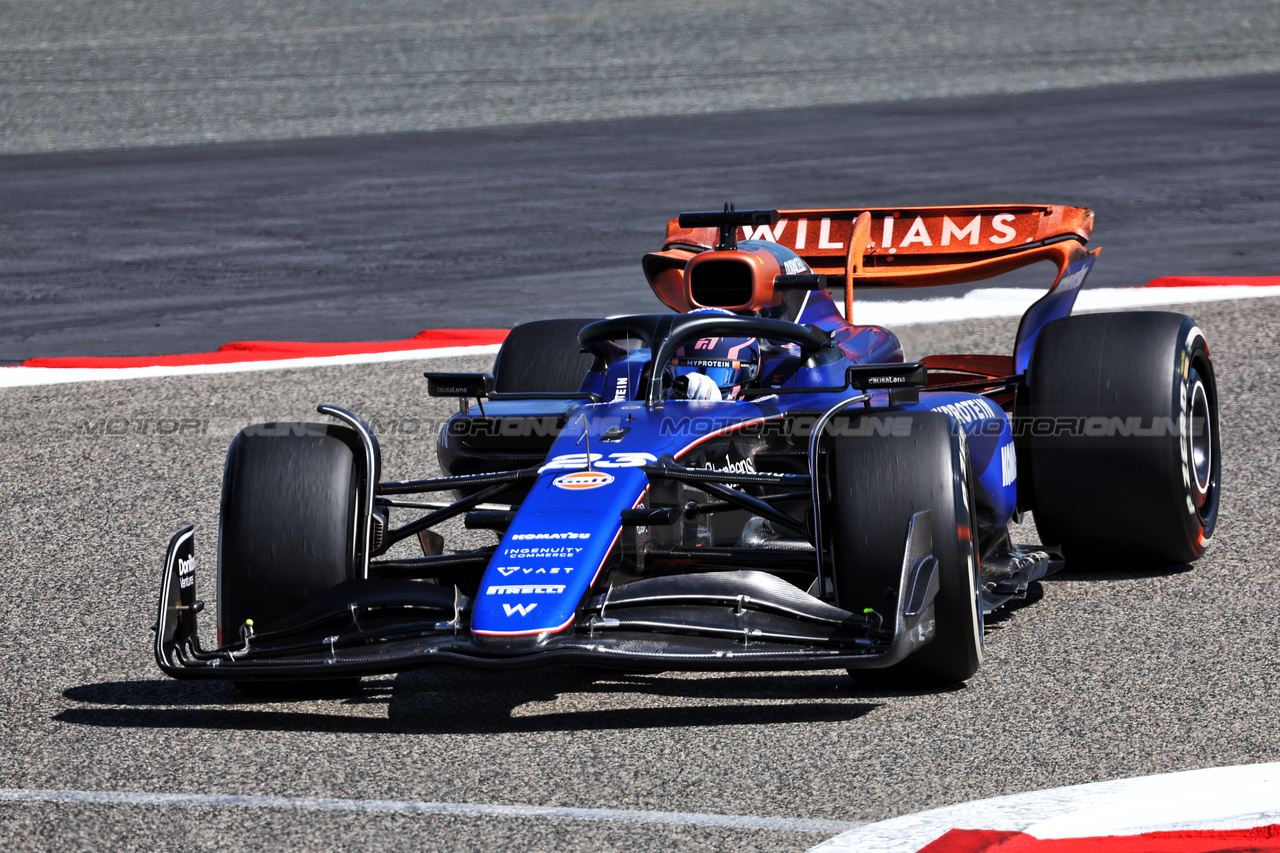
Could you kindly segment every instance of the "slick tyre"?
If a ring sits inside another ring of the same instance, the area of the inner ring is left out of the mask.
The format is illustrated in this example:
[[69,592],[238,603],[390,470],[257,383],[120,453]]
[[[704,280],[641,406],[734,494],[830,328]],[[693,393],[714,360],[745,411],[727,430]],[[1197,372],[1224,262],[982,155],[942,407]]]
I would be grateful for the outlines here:
[[343,426],[301,423],[271,423],[245,427],[233,441],[227,455],[222,493],[218,551],[218,628],[220,644],[238,643],[245,620],[252,619],[255,634],[269,632],[274,624],[353,575],[355,518],[360,477],[356,433]]
[[530,322],[516,326],[509,334],[499,351],[494,364],[495,391],[503,393],[518,392],[541,392],[570,393],[578,391],[586,374],[593,364],[593,356],[581,352],[577,335],[581,328],[596,321],[592,319],[557,319]]
[[976,672],[982,661],[983,626],[977,559],[973,538],[974,498],[967,448],[962,431],[949,416],[931,411],[898,416],[910,421],[910,430],[883,431],[859,426],[869,415],[851,418],[848,429],[833,438],[827,458],[827,502],[823,525],[831,524],[830,542],[839,606],[856,614],[870,607],[889,618],[895,610],[909,518],[920,510],[931,510],[932,553],[939,563],[939,592],[935,600],[936,635],[933,640],[896,666],[879,670],[850,670],[855,679],[868,686],[934,687],[966,680]]
[[1018,426],[1026,441],[1035,522],[1044,544],[1061,546],[1068,559],[1090,555],[1160,565],[1189,563],[1202,555],[1217,523],[1221,464],[1216,383],[1206,340],[1192,318],[1168,312],[1125,312],[1068,317],[1046,325],[1037,338],[1027,373],[1028,421]]

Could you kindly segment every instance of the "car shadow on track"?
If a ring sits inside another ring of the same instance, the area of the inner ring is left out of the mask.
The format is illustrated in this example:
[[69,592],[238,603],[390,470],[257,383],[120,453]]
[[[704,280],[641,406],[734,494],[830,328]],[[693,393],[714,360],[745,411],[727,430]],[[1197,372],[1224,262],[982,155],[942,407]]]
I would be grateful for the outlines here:
[[1107,559],[1099,557],[1092,557],[1075,563],[1068,562],[1065,567],[1042,581],[1032,582],[1029,586],[1025,598],[1012,600],[984,617],[985,636],[989,637],[1003,628],[1005,623],[1018,618],[1021,609],[1035,605],[1045,597],[1044,584],[1054,585],[1066,582],[1088,582],[1092,583],[1140,580],[1179,575],[1193,570],[1192,564],[1155,565],[1148,567],[1135,567],[1121,558]]
[[1015,620],[1022,609],[1033,606],[1044,598],[1045,593],[1042,581],[1036,581],[1029,584],[1024,598],[1012,600],[991,613],[986,614],[983,619],[984,627],[984,636],[989,639],[992,635],[1003,629],[1005,623]]
[[130,728],[196,728],[225,730],[427,734],[460,733],[511,733],[854,721],[879,707],[843,673],[776,673],[705,677],[671,674],[627,674],[567,668],[528,673],[497,674],[442,668],[364,680],[359,692],[343,697],[308,696],[267,700],[245,698],[230,684],[158,680],[96,683],[67,689],[63,696],[79,705],[56,714],[57,721],[81,725]]
[[1135,566],[1121,558],[1110,559],[1096,558],[1078,560],[1075,564],[1069,560],[1063,570],[1051,576],[1051,582],[1068,582],[1083,581],[1090,582],[1132,580],[1140,580],[1184,574],[1193,570],[1193,564],[1185,563],[1168,565]]

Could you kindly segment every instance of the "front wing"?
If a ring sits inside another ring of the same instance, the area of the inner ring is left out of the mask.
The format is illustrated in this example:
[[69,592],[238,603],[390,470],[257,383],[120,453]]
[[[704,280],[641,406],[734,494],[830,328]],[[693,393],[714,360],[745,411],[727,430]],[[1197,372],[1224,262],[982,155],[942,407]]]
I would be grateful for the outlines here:
[[199,644],[198,618],[204,604],[197,599],[193,528],[188,526],[173,537],[167,551],[156,626],[155,655],[161,670],[176,678],[251,681],[313,680],[382,674],[442,664],[494,670],[522,670],[561,665],[585,665],[631,670],[780,670],[888,667],[903,660],[935,636],[934,599],[938,590],[937,561],[933,559],[928,510],[910,519],[895,611],[889,619],[877,613],[851,613],[813,597],[781,579],[762,571],[716,570],[646,578],[588,598],[566,630],[533,637],[490,637],[469,631],[470,600],[453,588],[429,582],[380,578],[351,580],[339,585],[261,635],[243,628],[241,638],[223,638],[225,645],[208,651]]

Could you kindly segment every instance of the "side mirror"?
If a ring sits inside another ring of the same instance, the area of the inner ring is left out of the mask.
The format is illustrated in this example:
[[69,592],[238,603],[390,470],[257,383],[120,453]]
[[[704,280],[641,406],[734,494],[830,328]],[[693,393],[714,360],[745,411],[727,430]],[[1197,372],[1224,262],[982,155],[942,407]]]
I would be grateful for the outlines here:
[[494,385],[494,376],[490,373],[471,373],[425,372],[424,376],[428,381],[428,395],[432,397],[451,397],[460,399],[460,412],[465,413],[468,407],[467,399],[476,398],[483,415],[483,405],[480,401],[492,392]]

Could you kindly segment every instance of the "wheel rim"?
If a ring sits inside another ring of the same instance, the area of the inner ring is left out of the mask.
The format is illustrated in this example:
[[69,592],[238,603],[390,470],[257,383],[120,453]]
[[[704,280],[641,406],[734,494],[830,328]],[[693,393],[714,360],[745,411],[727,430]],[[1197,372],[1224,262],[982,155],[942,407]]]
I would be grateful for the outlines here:
[[1187,452],[1196,491],[1196,505],[1203,508],[1208,498],[1212,484],[1214,460],[1211,410],[1207,391],[1202,381],[1197,377],[1189,392],[1189,420],[1187,434]]
[[984,658],[985,617],[982,604],[982,589],[977,549],[974,539],[973,520],[975,515],[974,494],[970,487],[971,467],[967,443],[962,430],[960,434],[962,447],[960,472],[960,481],[963,504],[966,516],[966,566],[970,587],[969,592],[972,604],[971,622],[979,666]]

